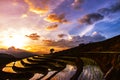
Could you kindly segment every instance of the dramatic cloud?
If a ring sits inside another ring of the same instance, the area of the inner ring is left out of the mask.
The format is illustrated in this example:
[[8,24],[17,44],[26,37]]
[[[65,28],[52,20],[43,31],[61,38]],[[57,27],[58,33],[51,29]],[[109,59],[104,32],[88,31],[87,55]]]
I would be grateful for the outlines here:
[[63,39],[58,41],[48,40],[43,40],[44,45],[49,46],[64,47],[73,47],[73,44],[75,46],[73,43],[71,46],[72,41],[68,41],[68,40]]
[[82,24],[92,24],[97,21],[101,20],[105,17],[98,13],[90,13],[92,14],[88,14],[84,16],[82,17],[84,18],[82,18],[78,21]]
[[107,15],[111,12],[111,10],[107,8],[102,8],[97,11],[102,14]]
[[65,34],[58,34],[59,39],[60,38],[62,38],[68,35]]
[[103,14],[107,15],[111,13],[114,13],[120,11],[120,1],[117,1],[116,3],[107,8],[106,6],[106,8],[102,8],[97,11]]
[[94,41],[99,41],[107,39],[105,38],[107,37],[103,36],[98,32],[93,32],[92,35],[92,39],[93,37]]
[[27,35],[24,36],[28,37],[33,40],[39,40],[40,36],[36,33],[31,33],[33,34]]
[[33,3],[31,0],[23,0],[28,4],[29,8],[29,11],[33,12],[37,14],[43,14],[48,12],[49,11],[49,7],[47,3],[48,3],[49,0],[46,0],[36,1],[36,4],[37,2],[41,4],[38,4],[43,6],[39,6],[35,5],[35,2],[34,4],[35,0]]
[[115,3],[117,4],[112,5],[111,8],[111,12],[115,12],[120,11],[120,1],[119,1],[117,2]]
[[43,43],[46,44],[53,45],[51,44],[55,41],[51,40],[43,40]]
[[[119,27],[120,29],[119,22],[120,20],[115,20],[120,17],[119,15],[120,7],[120,0],[90,0],[92,1],[86,0],[0,0],[0,37],[1,35],[0,43],[0,47],[3,48],[7,48],[12,45],[13,46],[17,47],[19,46],[14,44],[15,42],[13,41],[17,41],[18,44],[19,40],[22,44],[21,46],[21,43],[19,48],[20,48],[32,51],[41,51],[46,52],[46,46],[43,45],[41,41],[45,39],[52,39],[52,42],[48,40],[43,42],[48,43],[48,45],[54,45],[57,46],[57,44],[61,46],[69,46],[71,47],[75,46],[79,44],[78,42],[82,42],[89,40],[93,41],[93,38],[94,37],[95,37],[94,40],[101,39],[101,36],[96,33],[98,35],[96,36],[91,35],[92,39],[87,37],[87,38],[83,35],[90,35],[90,33],[95,31],[100,32],[108,38],[112,37],[116,35],[119,35],[120,32]],[[74,39],[70,36],[68,35],[76,36]],[[51,47],[52,46],[48,46],[47,49]],[[81,19],[77,22],[80,17]],[[100,10],[98,12],[98,9],[102,9]],[[106,15],[103,14],[104,12]],[[12,36],[14,37],[9,37]],[[62,39],[64,40],[59,40]],[[63,49],[62,47],[60,48]]]
[[52,23],[55,22],[62,23],[66,23],[67,21],[65,18],[65,14],[62,14],[58,15],[54,13],[50,14],[46,17],[48,18],[45,18],[45,21],[52,22]]
[[75,9],[80,9],[82,4],[84,3],[84,0],[74,0],[74,2],[70,5]]
[[80,44],[84,44],[82,43],[86,44],[92,42],[96,42],[101,41],[106,39],[107,38],[103,36],[99,33],[95,32],[90,36],[82,36],[84,37],[76,36],[72,36],[72,39],[70,40],[62,39],[57,41],[49,40],[43,40],[43,43],[48,46],[52,46],[61,47],[68,47],[69,48],[77,46]]
[[59,27],[58,26],[57,24],[53,24],[53,25],[48,26],[44,29],[51,31],[51,30],[55,30]]

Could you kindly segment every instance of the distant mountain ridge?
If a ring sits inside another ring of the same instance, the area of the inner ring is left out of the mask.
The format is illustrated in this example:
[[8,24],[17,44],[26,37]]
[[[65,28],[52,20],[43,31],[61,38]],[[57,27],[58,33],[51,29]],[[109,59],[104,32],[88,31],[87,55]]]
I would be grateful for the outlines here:
[[13,47],[11,47],[7,49],[0,49],[0,57],[2,52],[3,53],[6,54],[11,55],[17,58],[22,58],[32,56],[36,55],[35,54],[31,52],[21,49],[17,49]]

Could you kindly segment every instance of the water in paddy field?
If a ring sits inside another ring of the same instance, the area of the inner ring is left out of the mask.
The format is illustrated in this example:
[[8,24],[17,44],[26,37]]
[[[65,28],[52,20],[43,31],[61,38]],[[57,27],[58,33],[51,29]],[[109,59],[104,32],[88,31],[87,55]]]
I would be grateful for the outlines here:
[[[79,79],[77,80],[104,80],[103,77],[103,73],[102,72],[98,67],[94,66],[86,65],[88,66],[84,66],[83,71],[79,77]],[[75,66],[67,65],[65,69],[59,73],[54,77],[53,76],[52,80],[70,80],[70,78],[74,75],[76,71],[76,67]],[[47,78],[56,71],[52,71],[48,73],[47,76],[46,76],[41,80],[46,80],[46,78]],[[34,80],[43,75],[37,73],[34,77],[29,80]]]

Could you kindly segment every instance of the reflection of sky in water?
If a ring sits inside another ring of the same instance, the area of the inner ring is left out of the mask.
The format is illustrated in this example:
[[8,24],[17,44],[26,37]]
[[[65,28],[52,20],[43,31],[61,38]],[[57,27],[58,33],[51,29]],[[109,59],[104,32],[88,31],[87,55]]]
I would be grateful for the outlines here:
[[[79,77],[79,80],[105,80],[101,78],[103,78],[103,74],[101,70],[97,67],[96,66],[92,66],[88,65],[89,66],[84,66],[83,71]],[[75,66],[67,65],[67,66],[64,70],[59,73],[53,78],[51,79],[54,80],[69,80],[70,78],[70,76],[71,78],[74,73],[75,75],[76,67]],[[53,72],[49,72],[47,76],[43,78],[42,80],[46,80],[47,77],[48,77],[56,71],[51,71]],[[34,80],[39,76],[43,76],[41,74],[39,75],[37,74],[32,78],[29,80]]]
[[88,65],[89,66],[85,66],[82,73],[81,74],[79,78],[79,80],[103,80],[102,77],[103,79],[103,74],[101,70],[97,67],[96,66],[92,66]]

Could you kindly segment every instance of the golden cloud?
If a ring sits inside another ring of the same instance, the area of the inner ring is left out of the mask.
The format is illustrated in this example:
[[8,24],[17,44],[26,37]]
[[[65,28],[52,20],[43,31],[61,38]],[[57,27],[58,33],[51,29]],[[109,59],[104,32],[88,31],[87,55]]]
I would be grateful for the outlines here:
[[42,40],[42,41],[44,45],[49,45],[47,44],[51,45],[53,45],[51,44],[55,41],[49,40]]
[[43,20],[50,22],[54,22],[65,23],[68,21],[65,19],[65,14],[62,14],[58,15],[54,13],[50,14],[47,16],[48,17]]
[[[33,3],[29,0],[25,0],[23,1],[27,3],[29,7],[29,11],[33,12],[37,14],[43,14],[48,12],[49,10],[49,8],[47,4],[46,4],[48,0],[43,1],[42,3],[44,4],[44,8],[42,8],[38,6],[34,5],[34,3]],[[45,3],[45,1],[46,1],[46,2]]]
[[33,34],[27,35],[24,36],[28,37],[33,40],[39,40],[40,36],[36,33],[31,33]]
[[57,41],[51,40],[43,40],[42,43],[46,46],[51,46],[64,48],[68,48],[73,47],[73,44],[75,47],[75,44],[71,41],[63,39]]
[[47,25],[46,30],[55,30],[59,27],[58,26],[57,24],[53,24],[53,25],[48,26]]

